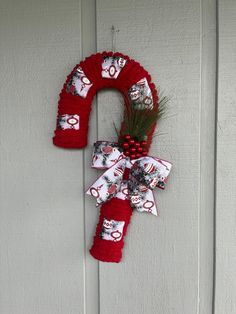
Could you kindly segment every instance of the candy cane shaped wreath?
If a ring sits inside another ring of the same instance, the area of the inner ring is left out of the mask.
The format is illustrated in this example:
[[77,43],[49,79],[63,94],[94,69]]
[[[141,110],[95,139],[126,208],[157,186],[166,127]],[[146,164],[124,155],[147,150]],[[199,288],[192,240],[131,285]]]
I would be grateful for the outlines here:
[[86,193],[95,197],[97,202],[97,206],[101,205],[99,221],[97,225],[94,241],[90,252],[93,257],[101,261],[110,262],[120,262],[122,255],[122,249],[124,245],[124,238],[129,224],[133,209],[143,212],[149,212],[157,216],[157,211],[153,193],[154,187],[164,188],[172,166],[170,162],[148,155],[149,150],[157,121],[161,115],[160,102],[155,85],[151,81],[151,77],[148,73],[139,63],[120,53],[104,52],[90,56],[78,64],[69,75],[60,94],[58,108],[57,125],[53,142],[57,146],[65,148],[84,148],[87,144],[89,120],[93,96],[102,88],[112,88],[121,92],[124,98],[124,117],[118,137],[118,142],[99,141],[94,144],[92,163],[93,168],[106,170],[92,185]]

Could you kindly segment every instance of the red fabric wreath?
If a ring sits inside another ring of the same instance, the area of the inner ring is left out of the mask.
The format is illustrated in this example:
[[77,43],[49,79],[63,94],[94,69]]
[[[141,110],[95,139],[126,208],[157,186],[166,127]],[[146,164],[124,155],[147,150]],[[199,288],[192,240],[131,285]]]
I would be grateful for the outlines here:
[[[84,148],[87,144],[89,124],[89,119],[93,97],[100,89],[107,88],[112,88],[120,91],[124,98],[125,106],[130,105],[130,98],[135,100],[140,98],[140,92],[142,97],[143,106],[151,106],[149,111],[152,115],[152,110],[154,105],[157,113],[158,106],[158,98],[155,86],[151,81],[151,77],[148,73],[139,63],[120,53],[105,52],[92,55],[76,65],[72,72],[68,76],[61,92],[58,107],[57,125],[53,142],[57,146],[65,148]],[[99,260],[109,262],[120,262],[122,255],[122,249],[124,245],[124,238],[129,224],[133,209],[130,204],[130,200],[119,198],[115,193],[116,185],[107,181],[107,189],[108,201],[102,204],[100,214],[93,245],[90,252],[93,257]],[[138,142],[128,136],[123,140],[127,143],[122,142],[123,148],[130,146],[130,151],[124,151],[127,160],[132,159],[131,153],[137,149],[136,159],[141,156],[140,151],[143,152],[142,158],[147,155],[151,142],[156,123],[154,118],[154,124],[152,124],[145,135],[145,151],[142,147],[142,142]],[[114,175],[117,176],[124,171],[123,181],[129,178],[129,169],[118,169]],[[121,129],[120,134],[124,134],[125,120],[121,123]],[[111,146],[105,148],[103,153],[106,154],[113,149]],[[149,172],[154,170],[147,163],[145,166]],[[147,93],[141,93],[139,88],[146,89]],[[96,195],[99,195],[99,190],[94,188]],[[138,198],[133,200],[137,206]],[[146,186],[142,186],[143,191],[147,190]],[[139,86],[136,90],[132,86]],[[139,109],[139,113],[144,114]],[[136,144],[135,148],[131,146]]]

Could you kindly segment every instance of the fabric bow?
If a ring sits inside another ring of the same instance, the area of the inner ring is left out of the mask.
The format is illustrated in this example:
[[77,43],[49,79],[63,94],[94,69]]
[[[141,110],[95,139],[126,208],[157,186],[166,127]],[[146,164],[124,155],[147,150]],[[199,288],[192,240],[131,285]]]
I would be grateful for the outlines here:
[[124,200],[129,199],[132,207],[141,212],[145,211],[157,215],[157,210],[153,193],[153,188],[158,187],[164,190],[172,165],[170,162],[157,158],[149,156],[139,158],[139,159],[132,160],[124,155],[121,148],[119,148],[118,143],[101,141],[94,144],[94,150],[92,160],[92,167],[98,169],[107,169],[90,187],[85,193],[95,197],[97,201],[97,206],[98,206],[114,197]]

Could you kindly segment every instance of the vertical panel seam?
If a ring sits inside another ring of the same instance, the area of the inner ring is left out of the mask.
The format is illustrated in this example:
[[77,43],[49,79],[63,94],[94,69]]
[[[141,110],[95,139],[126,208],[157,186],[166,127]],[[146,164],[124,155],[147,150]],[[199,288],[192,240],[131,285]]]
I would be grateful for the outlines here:
[[215,135],[214,133],[215,139],[215,146],[214,157],[215,155],[214,164],[214,233],[213,238],[214,236],[213,251],[213,285],[212,306],[212,313],[215,314],[215,306],[216,284],[216,226],[217,228],[216,220],[216,216],[217,194],[217,142],[218,130],[217,126],[218,116],[218,98],[219,76],[219,1],[215,0],[216,2],[216,56],[216,65],[215,63],[216,69],[215,90]]
[[[98,314],[100,314],[101,310],[100,295],[101,295],[100,290],[100,262],[98,261],[98,296]],[[97,18],[98,20],[97,13],[97,0],[94,1],[95,9],[95,37],[96,43],[95,41],[96,52],[97,50],[97,43],[98,29]],[[98,135],[99,129],[98,124],[99,126],[98,111],[98,102],[97,93],[95,96],[96,102],[95,104],[96,108],[96,127],[97,141],[98,139]],[[98,171],[97,174],[98,176]]]
[[[217,12],[218,6],[218,0],[206,2],[204,0],[200,0],[200,93],[199,116],[199,158],[200,162],[199,173],[199,196],[198,219],[198,293],[197,314],[205,313],[207,304],[203,305],[202,301],[201,294],[211,289],[212,296],[212,306],[211,304],[212,313],[214,314],[215,292],[215,254],[216,220],[216,178],[217,146],[217,107],[218,99],[217,101],[218,83],[218,16]],[[203,99],[207,97],[207,90],[205,93],[203,84],[206,83],[206,77],[204,77],[204,62],[208,61],[204,54],[208,52],[215,60],[215,63],[211,65],[214,72],[214,84],[212,96],[215,97],[214,103],[211,104],[212,108],[212,112],[214,112],[214,120],[209,127],[213,130],[212,149],[213,156],[212,160],[213,164],[212,169],[212,179],[213,185],[210,197],[212,207],[212,220],[210,224],[210,229],[212,226],[212,240],[211,247],[212,251],[211,255],[212,259],[210,262],[212,263],[211,282],[206,291],[201,291],[202,287],[202,278],[204,270],[205,269],[200,267],[206,267],[203,261],[206,262],[202,257],[202,237],[201,232],[203,232],[202,225],[205,229],[203,218],[202,207],[207,204],[203,194],[204,184],[202,187],[204,176],[203,172],[204,168],[203,160],[206,156],[206,147],[203,146],[207,144],[203,138],[203,132],[206,131],[206,118],[203,105],[209,105],[206,103],[203,104]],[[215,24],[215,41],[214,52],[212,47],[206,45],[206,38],[210,30],[206,20],[208,19]],[[211,16],[215,15],[215,21]],[[212,53],[216,54],[212,56]]]
[[[87,53],[88,50],[91,50],[91,45],[93,47],[92,50],[97,50],[97,35],[96,6],[96,0],[81,0],[81,36],[82,40],[81,41],[82,45],[81,49],[82,53],[82,58],[85,58],[85,52]],[[83,206],[84,228],[84,263],[83,267],[84,273],[84,314],[90,313],[90,308],[87,303],[89,299],[88,290],[88,277],[87,272],[89,271],[89,267],[90,263],[87,263],[87,231],[86,201],[83,197]],[[99,276],[99,263],[97,262],[98,266],[97,271],[97,279],[94,278],[97,283],[97,287],[94,289],[97,289],[97,302],[96,300],[97,313],[100,313],[100,299]],[[86,191],[86,171],[85,171],[87,164],[86,152],[87,151],[83,150],[83,190]],[[95,100],[96,114],[95,118],[96,122],[96,139],[98,135],[98,123],[97,100],[97,96],[95,96],[93,100]],[[87,32],[89,37],[91,35],[91,40],[95,40],[94,47],[86,38]],[[95,19],[93,20],[94,26],[92,30],[88,27],[92,24],[89,24],[91,20],[89,18]],[[93,12],[90,17],[91,10]]]
[[199,82],[200,86],[199,91],[199,183],[198,204],[198,215],[197,234],[198,252],[197,257],[198,255],[197,264],[197,314],[199,314],[200,310],[200,257],[200,247],[201,243],[200,238],[200,222],[201,214],[200,216],[201,196],[201,126],[202,104],[202,48],[203,44],[202,42],[203,24],[202,9],[203,11],[202,4],[202,0],[199,1],[200,17],[200,35],[199,33],[200,52],[199,50],[200,56],[199,58],[200,60],[199,64],[200,68],[200,78]]
[[[84,303],[83,310],[84,314],[86,314],[87,310],[86,305],[87,301],[86,284],[86,224],[85,205],[85,199],[83,196],[83,223],[84,227],[83,229],[84,233],[83,242],[84,253],[83,260],[83,276],[84,278],[83,283],[84,299],[83,297]],[[84,57],[83,54],[83,30],[84,32],[83,25],[83,16],[82,12],[83,0],[80,0],[80,25],[81,45],[81,51],[82,57]],[[83,192],[85,189],[85,181],[86,183],[85,174],[85,153],[84,149],[82,153],[83,155],[83,179],[82,177],[83,183]]]
[[201,217],[202,195],[202,156],[203,152],[202,147],[202,121],[203,109],[202,105],[203,99],[203,63],[204,59],[203,54],[204,47],[203,38],[205,30],[204,19],[203,13],[204,7],[203,0],[200,0],[200,36],[199,40],[200,44],[200,60],[199,64],[200,68],[200,90],[199,95],[200,99],[199,110],[199,191],[198,198],[199,196],[198,207],[198,262],[198,275],[197,308],[197,314],[200,314],[201,308],[201,252]]
[[201,215],[200,217],[201,196],[201,126],[202,104],[202,54],[203,44],[202,40],[203,30],[203,20],[202,11],[203,9],[202,4],[202,0],[199,1],[200,11],[200,34],[199,38],[200,46],[200,52],[199,50],[200,56],[199,58],[200,60],[199,64],[200,68],[200,78],[199,82],[200,86],[199,90],[199,185],[198,206],[198,217],[197,232],[198,254],[197,253],[198,258],[197,263],[197,281],[198,279],[197,286],[197,314],[201,313],[200,312],[200,221]]

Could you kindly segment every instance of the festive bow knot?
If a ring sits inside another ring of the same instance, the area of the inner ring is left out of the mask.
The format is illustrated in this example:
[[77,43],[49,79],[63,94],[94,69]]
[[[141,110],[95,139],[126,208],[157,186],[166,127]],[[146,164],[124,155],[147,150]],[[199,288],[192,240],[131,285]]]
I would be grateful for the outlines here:
[[[122,199],[129,199],[132,207],[141,212],[145,211],[157,215],[157,210],[152,190],[157,186],[163,190],[172,166],[168,161],[163,160],[149,156],[139,158],[135,160],[131,160],[123,154],[122,150],[118,147],[117,143],[103,142],[96,142],[94,145],[94,149],[92,161],[92,167],[98,169],[107,169],[94,183],[87,191],[86,193],[95,197],[97,201],[97,205],[100,205],[105,202],[114,197]],[[129,169],[127,178],[124,178],[125,169]]]

